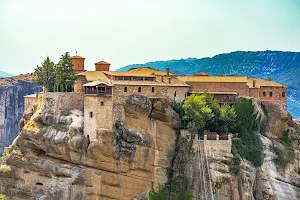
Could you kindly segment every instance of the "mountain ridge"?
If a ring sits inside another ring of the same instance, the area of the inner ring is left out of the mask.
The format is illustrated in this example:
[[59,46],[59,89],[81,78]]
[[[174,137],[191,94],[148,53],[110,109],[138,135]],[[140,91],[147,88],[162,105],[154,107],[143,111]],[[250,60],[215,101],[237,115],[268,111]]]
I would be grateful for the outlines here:
[[3,71],[0,71],[0,78],[10,77],[14,75],[7,73]]

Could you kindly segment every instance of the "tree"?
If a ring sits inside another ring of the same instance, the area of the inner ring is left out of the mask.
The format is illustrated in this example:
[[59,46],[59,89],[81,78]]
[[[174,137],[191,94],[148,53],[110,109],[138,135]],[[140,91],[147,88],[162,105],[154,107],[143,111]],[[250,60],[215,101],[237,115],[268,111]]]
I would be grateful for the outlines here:
[[207,105],[206,98],[206,96],[202,95],[196,95],[194,94],[190,96],[184,101],[183,107],[185,114],[184,119],[189,121],[187,126],[190,132],[195,134],[196,133],[201,129],[205,127],[206,123],[214,117],[214,113],[213,113],[211,108]]
[[55,82],[56,90],[60,92],[69,92],[73,90],[73,86],[78,77],[73,67],[72,59],[70,56],[69,52],[66,52],[60,59],[60,60],[57,66],[56,64],[55,70],[56,74],[56,78]]
[[235,104],[235,108],[237,117],[236,130],[239,134],[239,139],[233,141],[232,146],[232,152],[237,153],[251,162],[255,166],[261,166],[263,162],[264,158],[263,145],[261,140],[259,130],[260,132],[260,126],[256,117],[254,107],[251,100],[244,98],[240,98]]
[[226,104],[222,106],[220,110],[219,121],[220,130],[224,131],[222,132],[227,132],[233,130],[235,128],[236,116],[236,112],[234,107],[227,104]]
[[41,66],[37,66],[37,68],[35,68],[33,80],[37,85],[44,86],[46,91],[50,91],[50,92],[54,91],[55,79],[55,66],[54,62],[52,62],[48,56],[47,57],[41,64]]

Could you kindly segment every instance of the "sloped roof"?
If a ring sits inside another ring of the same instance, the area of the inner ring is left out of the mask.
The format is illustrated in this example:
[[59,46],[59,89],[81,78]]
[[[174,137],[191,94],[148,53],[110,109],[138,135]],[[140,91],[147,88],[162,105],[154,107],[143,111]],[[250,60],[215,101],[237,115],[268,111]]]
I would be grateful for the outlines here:
[[253,87],[253,81],[255,81],[256,85],[256,87],[285,87],[285,86],[279,83],[267,80],[265,80],[257,78],[248,78],[248,83],[249,87]]
[[144,77],[155,77],[154,75],[142,74],[135,73],[125,72],[120,72],[108,71],[104,71],[102,72],[108,75],[119,76],[129,76]]
[[234,82],[247,83],[247,76],[178,76],[177,78],[185,82]]
[[99,80],[105,83],[110,83],[108,79],[105,74],[101,71],[87,71],[86,73],[85,71],[85,76],[88,82],[93,81]]
[[107,64],[105,65],[109,64],[110,66],[110,63],[106,62],[102,60],[103,61],[100,61],[94,64]]
[[[129,70],[128,73],[132,74],[149,75],[158,75],[162,76],[167,74],[166,73],[165,71],[161,71],[146,67],[141,67],[143,68],[137,68]],[[171,73],[168,75],[173,75],[175,74],[171,74]]]
[[86,59],[83,57],[79,56],[75,55],[75,56],[70,57],[73,59]]
[[97,80],[96,81],[90,82],[83,85],[84,86],[96,86],[102,84],[104,84],[110,86],[114,86],[112,84]]

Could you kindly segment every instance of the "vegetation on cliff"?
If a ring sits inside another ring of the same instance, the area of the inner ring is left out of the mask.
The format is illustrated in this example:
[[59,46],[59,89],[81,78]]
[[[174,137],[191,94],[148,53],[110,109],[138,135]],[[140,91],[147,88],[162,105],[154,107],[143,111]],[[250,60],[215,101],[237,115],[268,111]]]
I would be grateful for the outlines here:
[[295,152],[291,141],[288,136],[288,132],[285,132],[283,135],[283,136],[280,141],[283,145],[283,149],[282,149],[278,147],[274,147],[273,149],[277,157],[275,160],[275,162],[280,168],[285,169],[288,163],[290,163],[294,160],[295,156]]
[[72,91],[73,86],[75,82],[77,79],[77,75],[74,69],[73,68],[72,58],[70,56],[69,52],[66,52],[60,59],[60,61],[55,65],[53,61],[52,62],[48,56],[47,57],[41,64],[41,66],[37,66],[37,68],[35,68],[34,77],[34,82],[38,85],[43,86],[50,92],[56,91],[61,92],[67,92]]
[[182,128],[188,128],[191,133],[197,133],[205,129],[221,133],[222,132],[229,132],[234,130],[236,125],[236,113],[234,107],[226,104],[222,106],[220,106],[217,100],[214,95],[207,92],[203,93],[205,94],[200,95],[194,94],[186,98],[186,99],[183,103],[175,104],[173,109],[178,113],[182,120]]
[[233,139],[232,144],[232,151],[233,155],[238,154],[242,157],[248,160],[255,166],[261,166],[263,162],[264,155],[263,154],[263,146],[262,142],[260,138],[260,124],[258,123],[257,114],[255,114],[254,107],[252,103],[252,100],[244,98],[240,98],[234,105],[237,117],[236,126],[236,131],[238,134],[239,138]]
[[173,196],[169,198],[169,193],[167,188],[166,185],[159,185],[156,191],[153,186],[152,184],[152,187],[148,194],[141,200],[166,200],[170,199],[177,200],[192,200],[192,192],[189,190],[185,188],[182,188],[175,191],[172,195]]

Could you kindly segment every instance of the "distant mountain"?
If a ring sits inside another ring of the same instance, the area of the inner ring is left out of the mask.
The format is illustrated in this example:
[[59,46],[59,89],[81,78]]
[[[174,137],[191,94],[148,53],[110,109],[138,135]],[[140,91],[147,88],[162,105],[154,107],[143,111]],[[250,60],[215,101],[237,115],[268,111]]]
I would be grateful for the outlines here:
[[144,64],[135,64],[123,67],[116,71],[126,71],[132,68],[143,67],[145,66],[164,71],[168,67],[170,68],[171,72],[180,75],[192,75],[201,72],[206,72],[212,75],[218,75],[223,74],[228,75],[232,74],[239,75],[246,75],[252,77],[257,77],[266,79],[267,77],[271,76],[273,80],[288,86],[289,87],[288,102],[288,109],[292,114],[294,118],[300,118],[300,52],[267,51],[238,51],[229,53],[217,55],[211,58],[191,58],[185,59],[149,62]]
[[0,71],[0,78],[14,76],[11,74],[7,73],[3,71]]

